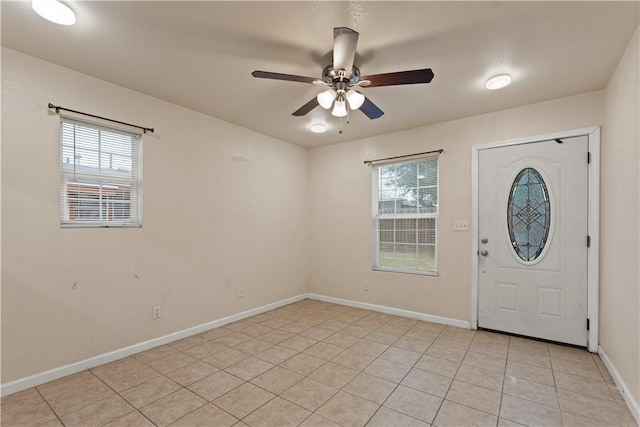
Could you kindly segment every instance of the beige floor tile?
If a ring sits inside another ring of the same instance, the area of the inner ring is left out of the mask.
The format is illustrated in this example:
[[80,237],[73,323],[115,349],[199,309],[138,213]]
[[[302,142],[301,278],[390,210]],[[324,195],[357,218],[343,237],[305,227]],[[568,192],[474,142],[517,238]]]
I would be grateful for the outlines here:
[[355,377],[358,373],[358,371],[330,362],[328,362],[317,369],[307,376],[336,388],[341,388]]
[[337,393],[316,411],[319,415],[329,419],[343,426],[364,426],[379,408],[379,405],[345,392],[341,391]]
[[264,351],[273,346],[273,344],[269,342],[260,339],[255,338],[243,342],[233,347],[233,348],[242,352],[250,355],[254,355],[257,353]]
[[146,351],[141,352],[134,355],[132,357],[143,363],[148,364],[156,360],[164,358],[170,356],[175,356],[183,353],[168,345],[163,345],[151,349]]
[[252,337],[248,335],[238,332],[231,332],[231,333],[224,335],[219,338],[215,339],[214,341],[227,346],[232,347],[241,343],[252,339]]
[[498,420],[496,416],[485,413],[469,407],[445,400],[442,405],[433,423],[434,426],[441,427],[477,426],[496,426]]
[[191,348],[184,352],[188,354],[193,357],[200,359],[205,359],[214,355],[214,354],[228,349],[228,347],[220,343],[213,341],[207,341],[207,342]]
[[161,375],[160,373],[144,365],[140,368],[127,373],[123,373],[105,378],[101,378],[107,385],[117,392],[121,392],[135,386],[149,381]]
[[455,378],[461,381],[497,391],[502,391],[502,387],[504,378],[504,375],[499,373],[476,367],[462,364],[457,373]]
[[552,358],[558,357],[567,359],[573,361],[577,363],[586,364],[593,364],[593,358],[589,352],[582,348],[577,348],[569,346],[553,344],[549,344],[549,352]]
[[402,381],[401,384],[408,387],[441,397],[445,397],[453,378],[415,368],[413,368]]
[[315,357],[325,360],[330,360],[336,356],[344,351],[344,348],[324,342],[319,342],[304,350],[304,353],[308,354]]
[[241,419],[271,400],[275,395],[250,383],[246,383],[241,386],[216,399],[213,403],[235,417]]
[[342,331],[338,331],[327,337],[323,341],[330,344],[341,347],[344,349],[349,347],[359,341],[359,338]]
[[508,358],[507,357],[508,349],[508,342],[488,341],[481,341],[483,340],[476,341],[474,340],[471,344],[468,349],[470,351],[504,359]]
[[153,423],[138,411],[135,411],[128,414],[123,417],[117,419],[106,424],[105,423],[105,427],[156,427]]
[[318,340],[297,335],[293,337],[280,343],[281,346],[289,348],[298,351],[303,351],[318,342]]
[[276,366],[270,370],[256,377],[251,380],[252,383],[274,394],[280,394],[304,378],[304,376],[298,373]]
[[557,426],[562,425],[560,415],[560,411],[556,408],[546,406],[512,396],[508,395],[503,395],[500,411],[500,417],[526,425],[551,426]]
[[472,352],[473,351],[469,350],[463,359],[462,364],[473,366],[489,370],[500,373],[504,373],[506,368],[506,359],[484,354]]
[[441,345],[434,343],[428,349],[425,354],[435,357],[441,358],[461,363],[466,353],[466,350],[449,347]]
[[31,388],[2,398],[1,402],[1,416],[2,426],[36,425],[55,420],[56,416],[35,388]]
[[387,345],[391,345],[404,334],[400,333],[397,333],[374,330],[368,334],[365,338],[369,341],[377,342],[378,343]]
[[236,321],[225,325],[225,327],[234,331],[241,331],[255,323],[255,322],[252,321],[248,319],[241,319],[243,320]]
[[358,352],[366,354],[371,356],[378,357],[388,349],[389,345],[384,344],[372,341],[366,339],[362,339],[354,344],[348,349]]
[[558,390],[558,397],[561,410],[570,412],[591,418],[599,421],[606,422],[616,425],[623,425],[626,423],[624,418],[620,409],[615,401],[600,399],[585,395],[565,390]]
[[512,361],[508,359],[506,371],[506,375],[524,379],[548,385],[555,386],[553,375],[551,370],[535,366]]
[[197,334],[204,338],[208,341],[216,340],[217,339],[234,331],[232,331],[232,330],[223,326],[224,327],[219,327]]
[[441,335],[447,336],[451,336],[457,338],[463,339],[470,342],[474,338],[476,334],[475,330],[463,328],[452,326],[447,325],[441,330]]
[[420,321],[410,329],[407,333],[415,332],[416,333],[424,333],[439,334],[445,329],[445,325],[435,323],[426,321]]
[[278,329],[283,327],[288,324],[291,323],[291,320],[285,318],[281,318],[275,317],[270,319],[259,322],[264,326],[269,327],[274,329]]
[[256,354],[254,357],[271,363],[277,365],[298,354],[300,352],[288,348],[277,345],[275,345],[270,348],[262,352]]
[[415,365],[415,367],[426,371],[432,372],[451,377],[454,377],[458,370],[461,363],[455,361],[444,359],[437,357],[431,356],[425,353],[418,361]]
[[610,427],[613,425],[611,423],[599,421],[597,420],[579,415],[564,411],[561,411],[563,421],[563,425],[567,427]]
[[344,332],[357,337],[361,339],[368,335],[373,330],[354,325],[350,325],[341,330]]
[[38,391],[56,413],[59,416],[63,415],[113,396],[116,394],[111,389],[100,380],[87,370],[58,380],[56,380],[37,387]]
[[302,407],[311,411],[315,411],[338,391],[338,389],[309,378],[305,378],[281,394],[282,397]]
[[92,404],[62,416],[61,419],[65,426],[70,427],[74,426],[83,427],[97,425],[102,425],[117,419],[134,411],[134,408],[118,395],[113,396]]
[[207,404],[170,424],[171,427],[228,427],[236,424],[239,420],[229,414],[216,406],[212,404]]
[[508,420],[504,418],[499,418],[498,421],[498,427],[524,427],[523,425],[510,420]]
[[404,349],[421,353],[424,353],[428,348],[436,339],[436,335],[426,335],[425,337],[418,338],[411,336],[403,336],[394,342],[393,346]]
[[375,403],[382,404],[393,391],[396,388],[397,384],[365,373],[360,373],[343,388],[342,390],[358,396]]
[[325,329],[318,327],[312,327],[300,333],[300,336],[306,337],[318,341],[323,340],[333,334],[333,331]]
[[182,389],[140,409],[141,412],[154,423],[159,426],[165,426],[203,406],[208,402],[187,389]]
[[510,336],[505,334],[481,330],[477,330],[473,338],[473,341],[495,342],[499,342],[510,343]]
[[501,393],[478,386],[454,380],[446,396],[447,400],[454,402],[497,416],[499,413],[501,398]]
[[366,425],[368,427],[429,427],[429,424],[401,413],[385,407],[380,407],[376,413]]
[[188,386],[189,389],[205,399],[211,401],[217,398],[243,384],[243,380],[224,371],[219,371],[207,377],[206,377],[199,381]]
[[331,361],[342,366],[360,371],[366,368],[369,364],[375,360],[375,357],[362,353],[357,352],[350,349],[348,349],[333,358]]
[[226,368],[225,371],[242,379],[248,381],[265,372],[274,367],[274,365],[265,361],[254,357],[250,357]]
[[594,362],[584,364],[570,359],[562,358],[552,358],[551,361],[553,371],[562,372],[585,377],[597,380],[605,380],[597,367]]
[[418,352],[408,350],[392,346],[380,355],[380,358],[394,362],[402,364],[407,364],[412,365],[420,358],[422,354]]
[[122,374],[129,374],[146,367],[143,363],[132,357],[127,357],[91,369],[90,371],[99,378],[104,379]]
[[211,365],[201,361],[196,361],[196,362],[166,373],[165,375],[183,386],[187,386],[218,371],[219,369]]
[[299,427],[340,427],[339,425],[328,419],[314,413],[304,421]]
[[397,383],[399,383],[404,378],[411,368],[411,364],[404,364],[393,362],[389,360],[378,358],[369,365],[364,371],[365,373]]
[[194,335],[169,343],[169,346],[181,351],[186,352],[191,349],[200,345],[204,344],[208,341],[204,336],[197,334],[199,335]]
[[203,361],[212,365],[220,369],[223,369],[250,357],[246,354],[234,349],[228,349],[223,351],[218,352],[207,358],[203,360]]
[[273,331],[273,329],[260,324],[256,324],[254,323],[241,330],[242,333],[246,334],[255,338],[264,336],[265,335],[272,331]]
[[242,420],[251,427],[293,427],[297,426],[303,421],[311,415],[311,412],[279,397],[275,398]]
[[554,376],[557,388],[571,391],[583,394],[602,399],[611,400],[615,400],[613,395],[610,390],[608,385],[602,380],[597,380],[585,377],[568,374],[561,372],[555,372]]
[[279,330],[293,334],[299,334],[311,328],[311,326],[307,324],[303,323],[295,322],[291,322],[279,328],[281,329]]
[[469,347],[471,343],[471,338],[467,339],[459,338],[453,336],[441,334],[434,342],[435,345],[445,346],[462,350],[466,351]]
[[303,375],[308,375],[315,370],[327,362],[323,360],[303,353],[301,353],[283,362],[280,366],[294,371],[299,373]]
[[125,391],[119,394],[132,405],[137,408],[140,408],[172,393],[182,388],[179,384],[163,376],[160,376],[146,383],[141,384]]
[[536,382],[530,381],[525,379],[508,376],[505,379],[503,389],[503,393],[507,394],[548,406],[558,407],[558,399],[555,387]]
[[[57,418],[50,420],[38,425],[38,427],[64,427],[64,426],[61,421]],[[21,426],[25,424],[20,424]]]
[[395,410],[411,417],[416,418],[428,423],[432,422],[442,402],[442,399],[432,395],[400,385],[385,402],[384,406]]
[[339,321],[334,319],[330,319],[318,325],[319,326],[325,329],[331,330],[335,332],[339,331],[350,325],[348,323]]
[[295,334],[286,331],[275,329],[277,330],[272,330],[268,333],[264,335],[260,336],[260,339],[269,342],[273,344],[279,344],[284,341],[293,337]]
[[525,350],[519,351],[513,351],[510,349],[508,356],[508,360],[522,363],[536,366],[548,369],[551,369],[551,360],[549,354],[534,354],[530,353]]

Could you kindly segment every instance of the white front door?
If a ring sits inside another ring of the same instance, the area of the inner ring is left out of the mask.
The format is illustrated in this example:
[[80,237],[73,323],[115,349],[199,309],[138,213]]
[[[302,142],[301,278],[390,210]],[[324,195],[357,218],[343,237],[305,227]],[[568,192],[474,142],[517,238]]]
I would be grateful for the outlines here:
[[580,136],[531,143],[484,149],[478,152],[478,327],[583,346],[587,345],[588,179],[588,136]]

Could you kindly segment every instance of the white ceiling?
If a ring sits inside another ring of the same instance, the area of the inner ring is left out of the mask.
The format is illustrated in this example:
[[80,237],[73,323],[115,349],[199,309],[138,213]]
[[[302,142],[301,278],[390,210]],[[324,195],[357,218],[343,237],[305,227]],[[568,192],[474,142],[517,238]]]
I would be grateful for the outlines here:
[[[367,137],[604,88],[639,22],[639,2],[596,2],[394,2],[237,2],[144,1],[134,2],[100,1],[67,2],[77,14],[77,24],[70,27],[57,26],[37,16],[27,1],[1,1],[2,45],[304,147],[313,147]],[[252,78],[253,69],[320,78],[323,67],[331,62],[332,27],[349,26],[360,33],[356,62],[364,75],[431,67],[436,76],[430,84],[370,88],[361,90],[386,113],[380,119],[370,120],[360,112],[354,112],[342,135],[338,134],[340,121],[319,107],[304,117],[295,117],[290,114],[324,89],[315,85]],[[504,90],[488,91],[483,86],[489,76],[505,72],[513,75],[513,84]],[[311,134],[308,127],[315,122],[327,123],[329,130],[323,134]],[[82,109],[81,104],[68,107]]]

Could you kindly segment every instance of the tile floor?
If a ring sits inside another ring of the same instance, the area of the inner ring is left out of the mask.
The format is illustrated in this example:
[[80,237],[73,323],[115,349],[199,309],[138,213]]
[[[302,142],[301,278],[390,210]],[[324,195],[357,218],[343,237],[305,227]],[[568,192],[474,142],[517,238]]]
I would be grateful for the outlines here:
[[270,427],[293,426],[510,426],[526,425],[547,426],[637,425],[599,357],[582,350],[481,331],[473,331],[311,300],[305,300],[2,398],[2,426],[265,426]]

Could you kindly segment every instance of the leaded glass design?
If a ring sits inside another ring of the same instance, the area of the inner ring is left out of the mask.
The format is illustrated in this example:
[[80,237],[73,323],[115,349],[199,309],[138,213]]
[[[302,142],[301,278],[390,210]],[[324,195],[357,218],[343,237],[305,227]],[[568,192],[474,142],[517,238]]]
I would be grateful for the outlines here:
[[534,168],[524,168],[516,177],[512,185],[510,192],[507,211],[507,222],[511,243],[517,255],[524,261],[534,261],[540,256],[548,240],[550,224],[550,203],[548,189],[541,175]]

